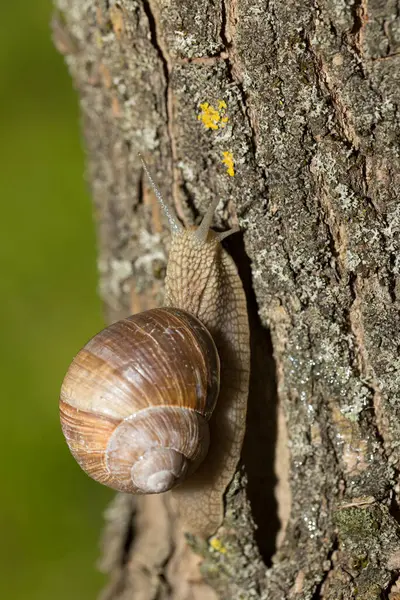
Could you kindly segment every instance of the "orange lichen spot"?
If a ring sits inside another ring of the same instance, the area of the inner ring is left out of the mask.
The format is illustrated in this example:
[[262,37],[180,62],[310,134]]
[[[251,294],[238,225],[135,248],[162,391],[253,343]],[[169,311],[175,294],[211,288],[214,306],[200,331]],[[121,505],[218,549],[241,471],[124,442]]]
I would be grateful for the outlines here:
[[219,100],[217,109],[212,106],[207,102],[202,103],[198,106],[200,106],[201,112],[198,116],[198,120],[202,122],[206,129],[210,129],[217,130],[221,128],[225,127],[229,119],[226,115],[227,103],[223,100]]
[[221,162],[225,164],[227,168],[227,171],[226,171],[229,176],[233,176],[235,175],[234,166],[234,160],[232,152],[228,151],[226,151],[222,153],[224,158],[223,158]]
[[118,99],[117,96],[113,95],[111,99],[111,109],[112,115],[116,118],[120,118],[122,115],[121,107]]

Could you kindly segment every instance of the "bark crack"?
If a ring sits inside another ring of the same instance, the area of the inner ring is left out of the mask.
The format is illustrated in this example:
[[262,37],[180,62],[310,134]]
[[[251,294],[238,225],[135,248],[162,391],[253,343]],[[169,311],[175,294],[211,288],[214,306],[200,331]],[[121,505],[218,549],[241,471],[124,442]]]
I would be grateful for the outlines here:
[[228,68],[232,82],[236,84],[240,93],[243,106],[243,112],[248,122],[252,134],[251,138],[252,152],[255,159],[257,153],[257,144],[259,127],[250,104],[248,95],[244,89],[243,82],[243,69],[238,54],[235,43],[235,38],[237,23],[237,11],[238,7],[237,0],[222,0],[221,9],[222,18],[221,21],[221,38],[226,50]]
[[384,428],[381,422],[380,414],[381,412],[381,392],[368,356],[368,352],[366,347],[362,311],[361,313],[362,299],[358,289],[362,289],[362,281],[354,274],[350,279],[349,283],[353,299],[348,315],[350,330],[356,346],[356,350],[353,354],[357,365],[361,380],[371,392],[372,398],[372,407],[374,411],[374,417],[376,438],[380,443],[383,450],[386,448],[385,439]]
[[174,130],[174,103],[170,80],[173,67],[169,54],[158,32],[160,28],[158,20],[158,15],[157,10],[153,5],[152,0],[143,0],[143,8],[148,20],[149,26],[151,43],[156,50],[161,63],[165,81],[165,90],[164,97],[166,116],[166,121],[171,153],[172,194],[174,206],[178,217],[184,222],[185,220],[179,192],[179,173],[177,167],[177,145]]
[[367,0],[355,0],[351,10],[353,15],[354,22],[353,27],[350,33],[354,36],[355,43],[354,45],[361,60],[363,57],[362,47],[364,42],[364,29],[368,21],[368,13]]
[[337,536],[332,540],[332,544],[325,561],[326,563],[330,563],[330,567],[325,571],[323,576],[320,582],[318,583],[312,596],[312,600],[322,600],[324,597],[324,586],[326,582],[329,578],[334,570],[333,559],[334,554],[338,551],[339,546]]

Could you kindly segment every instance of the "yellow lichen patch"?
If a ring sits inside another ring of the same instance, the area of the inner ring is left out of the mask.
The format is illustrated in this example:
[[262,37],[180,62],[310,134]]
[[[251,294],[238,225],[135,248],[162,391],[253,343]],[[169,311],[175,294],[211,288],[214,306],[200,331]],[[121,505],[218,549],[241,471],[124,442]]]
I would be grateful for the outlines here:
[[210,542],[210,546],[216,551],[222,554],[226,554],[227,553],[227,549],[226,548],[218,538],[212,538]]
[[235,175],[234,166],[234,161],[232,152],[228,151],[222,153],[224,158],[223,158],[221,162],[225,164],[227,168],[227,171],[226,171],[229,176],[233,176]]
[[217,130],[221,128],[225,127],[229,119],[226,115],[227,103],[223,100],[219,100],[218,104],[218,108],[216,109],[207,102],[202,103],[198,106],[200,106],[201,112],[198,116],[198,120],[202,122],[206,129],[210,129]]

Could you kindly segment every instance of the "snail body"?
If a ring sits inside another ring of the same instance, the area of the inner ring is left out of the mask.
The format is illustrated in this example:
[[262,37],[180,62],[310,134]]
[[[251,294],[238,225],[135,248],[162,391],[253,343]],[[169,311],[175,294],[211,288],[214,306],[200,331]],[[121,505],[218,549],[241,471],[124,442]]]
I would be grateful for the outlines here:
[[172,237],[166,274],[164,307],[137,314],[112,324],[90,340],[74,359],[63,382],[60,403],[62,429],[70,449],[80,466],[93,478],[117,490],[132,493],[160,493],[171,489],[179,511],[188,529],[192,532],[206,537],[215,532],[223,518],[223,495],[236,470],[244,437],[249,373],[249,333],[245,295],[235,264],[219,242],[231,232],[219,234],[209,230],[217,202],[210,206],[199,228],[185,229],[170,213],[143,164],[169,221]]

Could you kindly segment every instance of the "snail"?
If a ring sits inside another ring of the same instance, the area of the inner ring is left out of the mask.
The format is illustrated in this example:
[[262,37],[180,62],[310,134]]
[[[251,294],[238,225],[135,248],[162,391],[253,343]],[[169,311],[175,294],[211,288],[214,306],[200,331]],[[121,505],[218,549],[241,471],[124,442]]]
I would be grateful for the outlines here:
[[60,414],[62,430],[71,452],[84,471],[95,480],[122,492],[145,494],[171,492],[188,531],[206,537],[213,535],[224,517],[224,493],[234,474],[239,460],[244,435],[249,376],[249,330],[245,294],[235,263],[220,243],[237,228],[219,234],[210,228],[218,200],[210,205],[199,227],[184,228],[167,207],[142,158],[143,167],[169,223],[172,238],[166,273],[164,306],[136,314],[112,324],[92,338],[74,358],[63,381],[60,399]]

